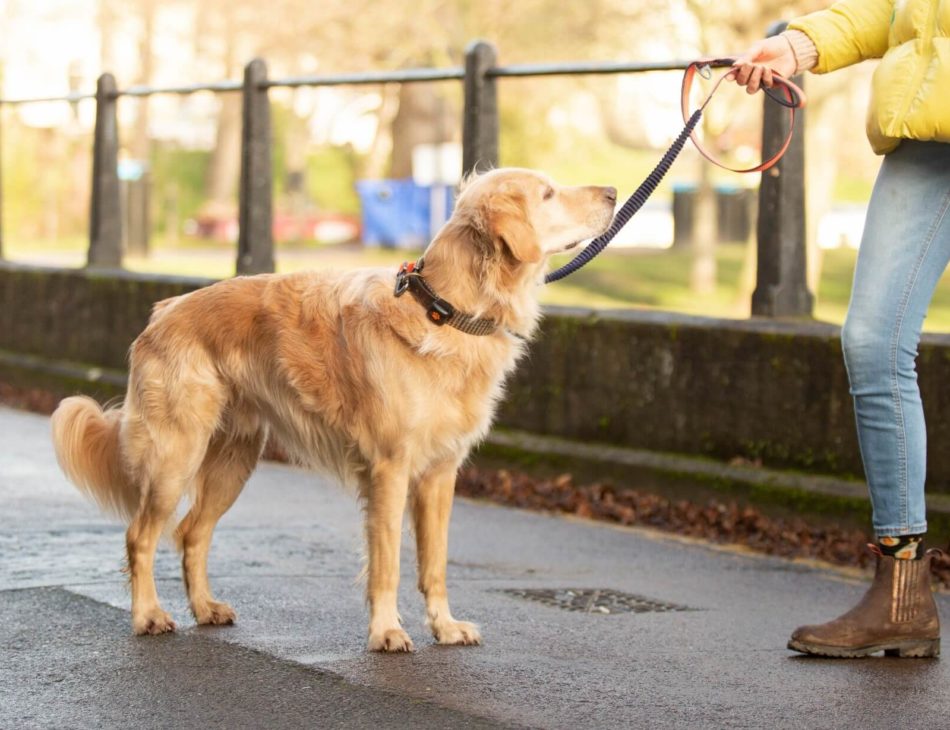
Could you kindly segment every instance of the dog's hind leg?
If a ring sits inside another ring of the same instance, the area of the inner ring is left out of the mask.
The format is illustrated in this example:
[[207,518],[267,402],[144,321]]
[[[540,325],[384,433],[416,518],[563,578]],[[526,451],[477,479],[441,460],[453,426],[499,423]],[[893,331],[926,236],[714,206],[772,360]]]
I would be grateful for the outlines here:
[[469,622],[455,620],[451,613],[447,596],[446,577],[449,526],[458,461],[452,460],[437,465],[427,471],[414,486],[410,496],[411,509],[417,546],[418,572],[418,587],[425,597],[427,622],[436,640],[441,644],[453,644],[476,645],[481,643],[481,637],[477,626]]
[[370,611],[370,619],[368,648],[373,651],[402,652],[413,650],[411,638],[401,627],[397,604],[400,563],[400,547],[403,518],[408,490],[408,466],[402,460],[383,460],[373,464],[362,485],[365,504],[368,551],[368,576],[367,595]]
[[154,555],[160,538],[184,491],[193,481],[204,458],[225,402],[225,391],[212,370],[200,361],[200,353],[183,353],[181,358],[170,365],[144,344],[137,344],[132,353],[131,376],[120,440],[130,473],[139,481],[141,495],[138,511],[128,528],[126,538],[132,599],[132,623],[135,634],[159,634],[175,630],[174,622],[159,604],[153,573]]
[[203,434],[195,441],[194,434],[172,433],[166,428],[161,443],[155,442],[147,455],[147,471],[144,475],[142,500],[137,514],[129,526],[126,537],[132,599],[132,617],[133,629],[136,634],[160,634],[175,630],[175,625],[170,616],[160,606],[155,585],[153,572],[154,556],[159,540],[185,489],[195,476],[207,445],[207,438]]
[[237,616],[230,606],[213,598],[208,580],[207,562],[213,531],[218,521],[237,499],[259,458],[265,438],[265,431],[258,427],[254,432],[236,435],[218,434],[212,439],[195,481],[195,502],[176,530],[176,541],[182,552],[183,575],[191,610],[198,624],[231,624]]

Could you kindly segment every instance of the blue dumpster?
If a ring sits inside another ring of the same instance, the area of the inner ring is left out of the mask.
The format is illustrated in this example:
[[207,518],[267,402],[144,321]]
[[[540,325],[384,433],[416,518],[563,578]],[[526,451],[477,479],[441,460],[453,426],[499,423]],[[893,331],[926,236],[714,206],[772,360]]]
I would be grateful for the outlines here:
[[432,206],[434,196],[437,204],[441,201],[445,219],[451,213],[453,202],[453,189],[447,186],[419,186],[410,179],[402,180],[363,180],[356,183],[357,193],[361,202],[363,238],[364,245],[388,248],[423,248],[430,240],[444,219],[437,210],[434,218]]

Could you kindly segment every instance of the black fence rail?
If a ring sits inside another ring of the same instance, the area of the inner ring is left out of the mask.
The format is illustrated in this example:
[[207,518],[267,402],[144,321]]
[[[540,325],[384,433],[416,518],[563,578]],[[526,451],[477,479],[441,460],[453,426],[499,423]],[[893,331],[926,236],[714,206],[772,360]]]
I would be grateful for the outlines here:
[[[465,86],[462,120],[463,172],[499,165],[498,80],[506,78],[598,74],[618,74],[684,70],[689,61],[533,64],[498,66],[495,47],[481,40],[468,47],[464,67],[410,69],[398,71],[305,76],[270,79],[265,61],[256,58],[246,65],[242,82],[229,81],[171,87],[132,87],[118,90],[114,76],[107,72],[98,78],[96,93],[32,99],[0,99],[0,106],[55,101],[75,102],[94,98],[96,105],[88,259],[88,267],[120,267],[122,262],[122,224],[118,170],[119,133],[117,119],[117,100],[122,97],[240,91],[243,97],[239,202],[239,235],[236,268],[238,274],[273,272],[275,264],[272,225],[272,141],[268,90],[278,88],[459,81]],[[811,316],[813,302],[805,281],[804,116],[800,115],[793,140],[784,158],[762,177],[759,194],[757,285],[752,298],[752,315],[776,317]],[[762,147],[774,149],[787,134],[787,116],[766,103]],[[0,177],[0,258],[3,254],[2,211],[2,181]],[[784,25],[776,24],[770,32],[778,33]]]

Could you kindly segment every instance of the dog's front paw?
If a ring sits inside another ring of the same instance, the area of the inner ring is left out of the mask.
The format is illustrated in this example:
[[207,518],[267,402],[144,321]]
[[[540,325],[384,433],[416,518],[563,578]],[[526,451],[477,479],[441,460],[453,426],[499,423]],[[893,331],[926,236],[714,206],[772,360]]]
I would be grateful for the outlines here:
[[158,607],[153,608],[133,615],[133,630],[136,635],[158,635],[175,631],[176,627],[174,622],[169,614]]
[[401,628],[394,628],[386,630],[371,632],[368,643],[368,650],[373,651],[396,653],[399,652],[412,652],[414,649],[413,644],[408,634]]
[[472,623],[463,621],[449,620],[432,624],[432,632],[438,643],[444,645],[481,645],[481,636],[478,627]]
[[198,625],[226,625],[233,624],[236,619],[236,612],[226,603],[214,601],[208,601],[202,604],[193,606],[192,611]]

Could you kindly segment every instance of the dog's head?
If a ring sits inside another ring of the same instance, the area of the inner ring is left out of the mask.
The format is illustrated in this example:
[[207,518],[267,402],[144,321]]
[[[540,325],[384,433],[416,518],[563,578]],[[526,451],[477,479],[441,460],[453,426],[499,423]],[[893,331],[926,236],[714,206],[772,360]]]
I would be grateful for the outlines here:
[[582,241],[604,232],[612,219],[616,197],[614,187],[560,187],[544,174],[524,169],[502,168],[469,178],[463,185],[451,218],[435,238],[425,254],[427,277],[437,292],[457,307],[474,315],[493,319],[510,329],[526,336],[534,330],[540,313],[537,293],[547,261],[552,254],[569,250]]
[[579,243],[604,231],[611,221],[616,201],[615,188],[594,186],[562,187],[543,174],[526,169],[503,168],[470,178],[464,183],[457,202],[454,217],[474,229],[477,243],[483,247],[482,253],[490,257],[505,257],[517,265],[543,265],[550,255],[571,249]]

